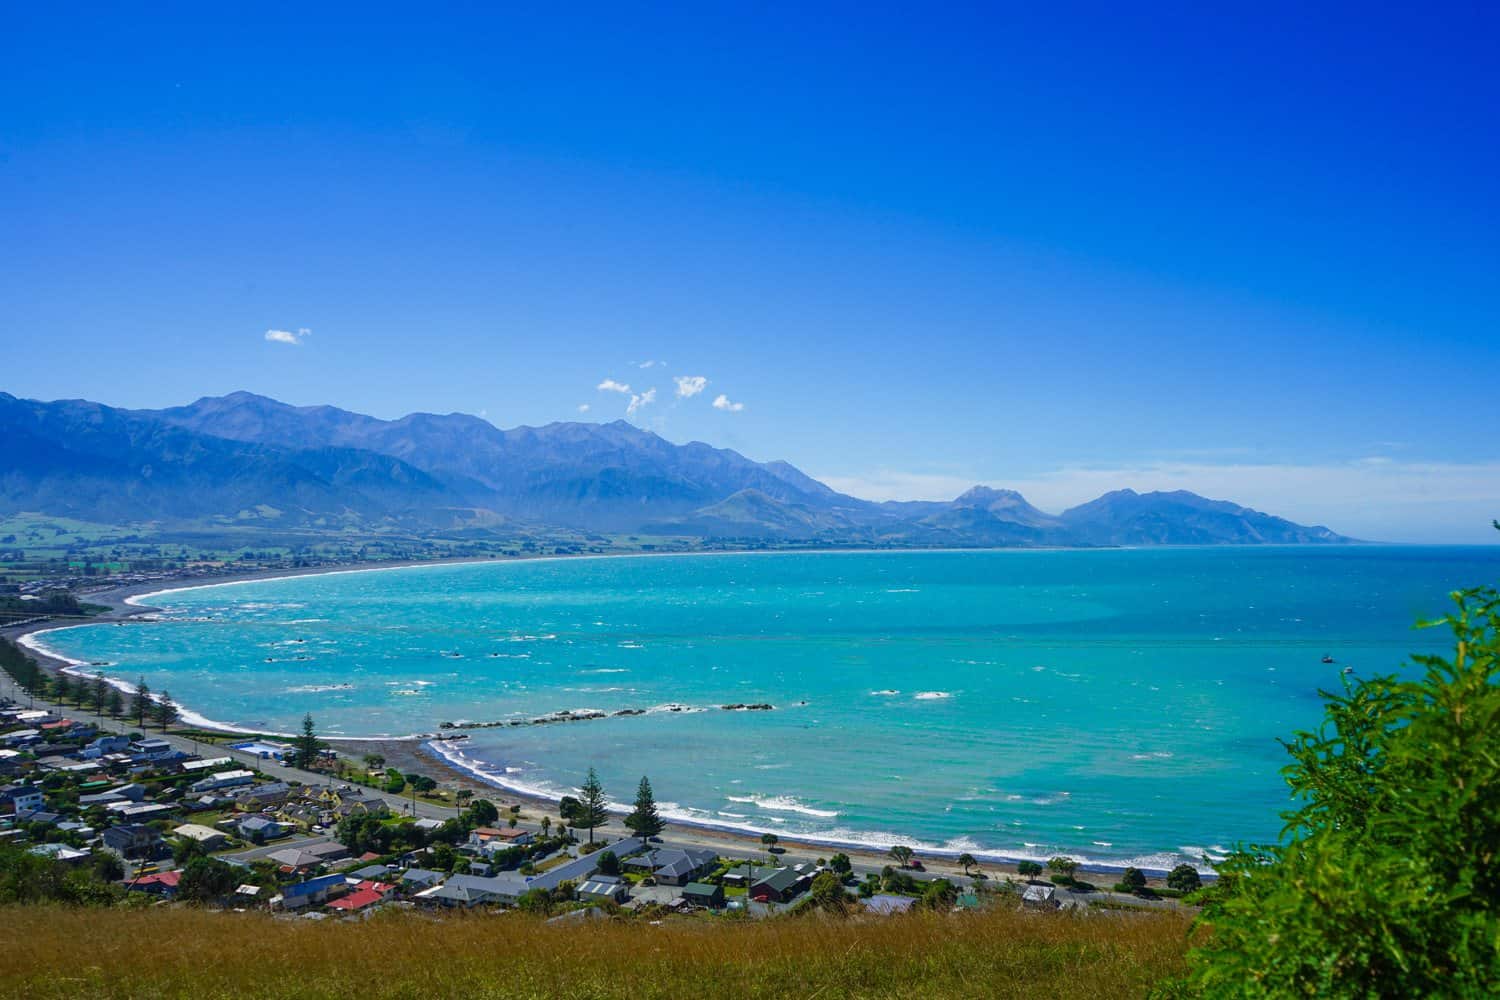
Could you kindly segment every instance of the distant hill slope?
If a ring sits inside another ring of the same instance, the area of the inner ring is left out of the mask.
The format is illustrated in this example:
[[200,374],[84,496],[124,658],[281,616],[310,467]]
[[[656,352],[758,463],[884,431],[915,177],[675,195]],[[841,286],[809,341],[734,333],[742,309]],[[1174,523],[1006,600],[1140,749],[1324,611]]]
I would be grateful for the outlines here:
[[1010,546],[1315,543],[1348,541],[1325,528],[1303,526],[1229,503],[1181,492],[1140,494],[1124,489],[1054,516],[1035,508],[1017,492],[978,486],[952,501],[874,503],[839,493],[785,462],[758,463],[734,451],[696,442],[678,445],[623,421],[604,424],[568,422],[503,430],[473,416],[420,414],[388,421],[327,406],[299,407],[240,391],[168,409],[130,411],[79,400],[40,403],[0,393],[0,513],[31,511],[106,522],[231,520],[317,527],[401,525],[409,528],[498,525],[508,521],[609,532],[643,532],[729,539],[899,545]]
[[1307,527],[1225,501],[1209,500],[1187,491],[1140,493],[1124,488],[1063,512],[1060,520],[1070,534],[1081,543],[1097,545],[1211,544],[1305,544],[1349,541],[1322,526]]

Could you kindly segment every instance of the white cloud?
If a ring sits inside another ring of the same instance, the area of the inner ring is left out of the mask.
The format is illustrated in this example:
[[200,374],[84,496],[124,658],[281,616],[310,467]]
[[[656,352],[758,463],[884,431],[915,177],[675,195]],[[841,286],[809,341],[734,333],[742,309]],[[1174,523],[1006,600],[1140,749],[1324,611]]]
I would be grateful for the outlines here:
[[650,369],[656,367],[664,367],[666,362],[657,360],[648,360],[641,362],[633,363],[638,369]]
[[300,328],[295,331],[272,329],[267,330],[264,335],[265,341],[292,345],[300,345],[305,338],[311,335],[312,331],[307,328]]
[[951,475],[882,470],[862,475],[818,477],[836,490],[871,500],[950,500],[975,484],[1015,489],[1042,510],[1058,512],[1109,491],[1128,487],[1141,492],[1187,490],[1214,499],[1224,499],[1305,524],[1322,524],[1346,535],[1373,540],[1493,543],[1499,540],[1488,522],[1500,514],[1500,460],[1469,463],[1361,459],[1318,465],[1230,463],[1158,462],[1113,466],[1071,466],[997,481]]
[[709,381],[705,376],[678,376],[674,378],[677,387],[676,395],[681,398],[689,398],[703,392]]
[[627,416],[632,416],[641,408],[654,402],[657,390],[653,387],[638,395],[632,395],[626,413]]
[[578,406],[577,409],[579,413],[586,413],[590,411],[591,408],[589,403],[583,403]]
[[712,404],[714,408],[729,412],[738,412],[744,410],[744,404],[740,402],[731,402],[726,395],[720,394],[714,400]]
[[606,378],[598,384],[596,388],[601,391],[610,391],[625,394],[631,393],[631,387],[627,384],[621,383],[616,381],[611,378]]

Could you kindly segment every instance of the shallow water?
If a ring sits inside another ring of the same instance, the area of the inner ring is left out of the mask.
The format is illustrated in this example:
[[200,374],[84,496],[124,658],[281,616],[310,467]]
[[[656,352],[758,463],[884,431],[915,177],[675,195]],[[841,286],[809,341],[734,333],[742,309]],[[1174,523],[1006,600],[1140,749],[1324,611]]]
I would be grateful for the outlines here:
[[[433,732],[443,720],[525,720],[566,709],[647,709],[646,715],[473,731],[454,757],[515,786],[555,793],[571,788],[593,764],[615,798],[627,799],[644,772],[672,815],[719,825],[883,846],[899,840],[922,847],[1041,858],[1065,851],[1094,861],[1162,866],[1277,834],[1285,796],[1277,737],[1318,721],[1317,688],[1338,687],[1345,665],[1366,672],[1397,670],[1413,650],[1443,648],[1444,632],[1412,632],[1413,621],[1445,612],[1447,591],[1500,578],[1500,549],[1365,547],[786,554],[550,560],[343,573],[174,591],[147,600],[173,619],[162,623],[88,626],[45,633],[46,647],[126,680],[141,676],[202,716],[253,729],[292,731],[308,711],[328,736]],[[718,705],[763,702],[773,711],[722,711]]]

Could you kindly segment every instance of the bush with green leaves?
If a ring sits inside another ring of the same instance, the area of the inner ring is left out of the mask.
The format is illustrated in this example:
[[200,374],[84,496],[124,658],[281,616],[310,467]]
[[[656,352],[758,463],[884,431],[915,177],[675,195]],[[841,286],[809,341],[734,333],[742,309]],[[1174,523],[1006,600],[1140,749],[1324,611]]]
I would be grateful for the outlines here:
[[1146,890],[1146,879],[1144,873],[1138,868],[1132,866],[1125,869],[1120,880],[1114,887],[1117,892],[1138,894]]
[[1177,866],[1170,871],[1166,878],[1166,883],[1169,888],[1181,893],[1187,893],[1195,891],[1201,887],[1201,876],[1194,866],[1185,863]]
[[1500,592],[1484,587],[1453,594],[1458,609],[1444,620],[1456,639],[1453,656],[1414,656],[1420,674],[1409,679],[1391,675],[1348,681],[1342,694],[1325,694],[1325,719],[1317,731],[1299,732],[1286,747],[1293,761],[1283,772],[1301,806],[1289,814],[1280,844],[1238,851],[1219,867],[1220,881],[1207,889],[1202,921],[1210,930],[1191,954],[1187,990],[1210,996],[1493,997],[1500,988]]

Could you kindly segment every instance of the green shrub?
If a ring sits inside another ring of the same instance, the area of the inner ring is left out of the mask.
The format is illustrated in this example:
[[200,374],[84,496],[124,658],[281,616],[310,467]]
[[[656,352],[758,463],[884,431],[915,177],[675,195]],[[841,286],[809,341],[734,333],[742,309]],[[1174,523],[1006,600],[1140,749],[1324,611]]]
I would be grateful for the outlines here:
[[1423,674],[1412,681],[1386,675],[1347,682],[1342,694],[1325,693],[1325,719],[1317,731],[1299,732],[1286,747],[1293,761],[1283,772],[1302,807],[1289,813],[1282,843],[1238,851],[1219,867],[1220,881],[1199,894],[1207,905],[1201,920],[1213,930],[1192,953],[1189,986],[1207,995],[1353,997],[1492,996],[1500,979],[1500,628],[1500,592],[1487,588],[1453,594],[1458,610],[1445,620],[1456,640],[1453,657],[1415,656]]

